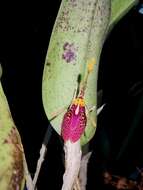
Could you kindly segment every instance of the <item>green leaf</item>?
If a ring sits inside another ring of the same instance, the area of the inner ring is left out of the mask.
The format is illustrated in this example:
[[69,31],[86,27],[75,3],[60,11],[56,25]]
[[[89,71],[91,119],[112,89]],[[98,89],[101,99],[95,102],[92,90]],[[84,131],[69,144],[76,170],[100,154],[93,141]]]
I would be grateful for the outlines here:
[[0,84],[0,189],[3,190],[14,190],[19,189],[23,190],[24,186],[24,176],[23,157],[24,155],[22,145],[20,138],[20,136],[14,124],[9,108],[7,101],[2,88],[1,83]]
[[109,31],[111,31],[111,30],[114,26],[125,14],[129,12],[129,10],[139,2],[138,0],[112,0],[111,3],[111,17],[109,25]]
[[[72,100],[74,92],[78,84],[78,76],[80,75],[82,81],[87,71],[87,65],[90,60],[94,59],[97,61],[92,73],[89,75],[85,97],[85,102],[88,107],[96,106],[97,104],[96,92],[97,86],[97,75],[99,59],[103,43],[105,38],[105,34],[107,30],[110,17],[110,0],[104,0],[96,1],[98,0],[84,1],[85,0],[71,1],[63,0],[58,14],[52,34],[45,63],[43,78],[43,102],[44,106],[48,119],[52,119],[52,114],[65,107],[69,106]],[[96,128],[92,124],[91,120],[95,120],[96,116],[96,111],[93,111],[90,115],[85,132],[81,139],[81,144],[87,143],[93,136],[95,132]],[[66,110],[50,122],[56,131],[60,134],[62,120]]]
[[[78,77],[81,76],[81,80],[82,82],[87,71],[87,65],[91,59],[95,59],[96,63],[95,67],[89,77],[87,82],[87,86],[85,96],[85,101],[87,106],[90,107],[94,106],[97,107],[97,86],[98,70],[100,55],[104,41],[108,33],[119,19],[138,1],[134,0],[111,0],[92,0],[88,1],[80,0],[76,1],[68,0],[63,0],[60,7],[59,11],[53,30],[51,37],[47,55],[46,57],[43,76],[42,92],[43,98],[43,103],[46,114],[49,120],[51,119],[54,114],[58,113],[66,107],[67,108],[71,103],[73,96],[75,90],[78,84]],[[91,121],[95,120],[95,123],[97,120],[96,115],[96,111],[89,114],[87,124],[84,135],[82,135],[81,140],[82,145],[86,144],[94,135],[96,128]],[[60,134],[61,132],[61,125],[64,114],[66,112],[66,108],[65,110],[51,121],[51,123],[55,130]]]

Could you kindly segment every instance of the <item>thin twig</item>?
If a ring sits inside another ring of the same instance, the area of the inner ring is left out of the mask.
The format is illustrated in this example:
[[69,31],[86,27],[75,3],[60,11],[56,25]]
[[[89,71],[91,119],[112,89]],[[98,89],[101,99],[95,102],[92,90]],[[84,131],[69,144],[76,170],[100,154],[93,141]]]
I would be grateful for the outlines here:
[[43,144],[42,143],[42,147],[40,151],[40,158],[38,159],[36,171],[34,176],[33,183],[34,189],[35,189],[38,178],[41,168],[42,164],[44,160],[47,149],[45,145]]
[[48,128],[45,135],[42,145],[41,149],[40,150],[40,156],[37,163],[36,171],[34,175],[33,181],[34,189],[36,188],[36,185],[38,178],[42,165],[44,161],[47,150],[47,145],[51,137],[52,131],[52,127],[49,123]]
[[33,182],[30,174],[28,168],[27,163],[25,157],[26,156],[22,156],[24,157],[23,161],[25,173],[26,183],[26,187],[27,185],[28,190],[34,190]]

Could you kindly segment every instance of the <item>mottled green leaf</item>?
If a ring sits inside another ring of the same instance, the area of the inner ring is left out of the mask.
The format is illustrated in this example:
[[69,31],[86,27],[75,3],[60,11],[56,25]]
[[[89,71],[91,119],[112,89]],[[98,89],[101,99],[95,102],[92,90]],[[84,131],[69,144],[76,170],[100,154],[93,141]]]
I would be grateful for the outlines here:
[[23,190],[24,182],[24,176],[23,157],[24,155],[22,146],[19,133],[18,132],[14,124],[9,108],[7,101],[2,88],[1,83],[0,85],[0,189],[3,190],[14,190],[19,189]]
[[[66,109],[63,112],[63,109],[68,107],[72,100],[74,92],[78,84],[78,76],[80,75],[82,81],[87,71],[87,65],[90,60],[94,58],[96,60],[96,64],[94,70],[90,75],[87,83],[87,87],[85,95],[85,102],[88,107],[97,106],[97,88],[98,68],[100,55],[104,41],[108,33],[115,24],[137,1],[135,0],[112,0],[110,3],[110,0],[87,0],[89,1],[81,0],[63,0],[61,4],[51,37],[47,55],[46,57],[43,78],[43,85],[42,89],[43,99],[43,104],[49,121],[55,113],[61,113],[50,122],[59,135],[61,132],[61,125],[64,113],[65,113]],[[89,114],[87,126],[84,134],[81,138],[81,145],[86,144],[93,136],[95,132],[96,128],[93,124],[94,119],[96,123],[96,110]]]
[[[78,82],[78,76],[80,75],[82,81],[87,71],[87,65],[90,60],[95,59],[96,63],[94,68],[88,79],[86,92],[85,97],[86,104],[88,107],[97,106],[96,92],[97,80],[97,75],[99,58],[107,29],[110,16],[110,0],[91,0],[87,1],[81,0],[76,1],[68,0],[63,0],[57,17],[51,38],[46,59],[45,64],[43,79],[43,102],[46,113],[49,119],[51,119],[53,114],[65,107],[69,106],[72,100],[74,92],[77,86]],[[88,142],[91,139],[95,132],[96,127],[92,124],[91,120],[96,120],[96,110],[90,114],[85,132],[81,139],[81,143],[84,144]],[[61,128],[61,124],[63,116],[66,110],[53,119],[51,122],[55,130],[60,134]]]

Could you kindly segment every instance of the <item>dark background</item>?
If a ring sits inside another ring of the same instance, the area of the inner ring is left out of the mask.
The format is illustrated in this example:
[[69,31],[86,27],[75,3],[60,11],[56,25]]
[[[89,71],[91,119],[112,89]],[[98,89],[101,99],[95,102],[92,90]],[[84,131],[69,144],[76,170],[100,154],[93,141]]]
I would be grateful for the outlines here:
[[[93,152],[89,165],[88,189],[96,187],[95,179],[98,179],[97,175],[106,169],[110,169],[113,173],[128,176],[134,171],[136,167],[143,167],[143,134],[142,132],[143,122],[143,55],[142,51],[143,39],[143,15],[138,13],[139,5],[130,11],[116,26],[109,35],[105,43],[102,53],[99,73],[98,88],[103,90],[103,101],[106,105],[98,120],[98,127],[96,135],[89,145]],[[20,133],[24,147],[27,160],[31,174],[34,175],[37,160],[39,156],[39,152],[43,138],[49,124],[43,109],[41,91],[43,67],[50,37],[60,3],[61,2],[57,0],[52,3],[48,1],[30,4],[28,3],[9,3],[1,4],[0,19],[0,59],[3,69],[2,84],[9,103],[13,118]],[[59,136],[53,131],[48,147],[46,159],[43,165],[38,184],[39,189],[43,190],[49,188],[56,190],[61,189],[62,180],[62,176],[64,169],[62,158],[62,145]]]

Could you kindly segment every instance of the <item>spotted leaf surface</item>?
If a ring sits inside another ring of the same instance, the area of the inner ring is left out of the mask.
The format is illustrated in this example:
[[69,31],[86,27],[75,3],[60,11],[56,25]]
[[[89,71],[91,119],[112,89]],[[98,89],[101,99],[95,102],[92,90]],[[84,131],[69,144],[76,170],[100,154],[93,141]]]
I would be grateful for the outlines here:
[[23,190],[24,186],[24,176],[23,157],[24,155],[22,146],[19,133],[18,132],[14,124],[9,108],[7,101],[2,88],[1,84],[0,83],[0,189],[3,190]]
[[[91,75],[90,75],[87,83],[85,97],[84,96],[87,107],[95,106],[95,110],[96,110],[97,100],[97,84],[99,61],[101,50],[106,37],[109,31],[120,17],[132,7],[136,0],[126,0],[128,1],[120,0],[87,0],[89,1],[81,0],[62,0],[61,4],[53,30],[51,37],[47,54],[44,68],[42,89],[43,103],[46,114],[49,120],[52,118],[53,113],[55,113],[59,110],[63,110],[63,108],[68,107],[71,103],[75,89],[77,86],[79,76],[81,77],[81,81],[83,80],[86,72],[88,62],[92,59],[96,61],[96,64]],[[84,132],[81,138],[81,145],[85,144],[92,138],[94,134],[96,129],[92,121],[96,122],[96,111],[93,111],[89,115],[91,119],[87,119],[86,127]],[[61,135],[62,122],[65,114],[68,111],[66,110],[50,121],[52,125],[59,135]]]
[[[97,102],[96,97],[96,86],[99,57],[108,27],[110,16],[110,0],[87,0],[89,1],[81,0],[63,0],[60,7],[59,11],[53,30],[46,58],[44,71],[43,76],[43,102],[44,106],[48,119],[51,119],[53,113],[65,107],[69,106],[72,100],[75,89],[78,84],[78,77],[81,76],[81,81],[83,81],[87,68],[87,63],[92,59],[97,61],[92,72],[88,79],[85,95],[85,101],[88,107],[96,106]],[[81,139],[81,143],[84,144],[88,142],[92,138],[94,134],[96,129],[93,125],[91,121],[87,119],[86,127]],[[65,114],[67,110],[65,112],[61,113],[51,121],[51,123],[55,130],[61,135],[62,122]],[[96,122],[96,110],[89,114],[91,118]]]

